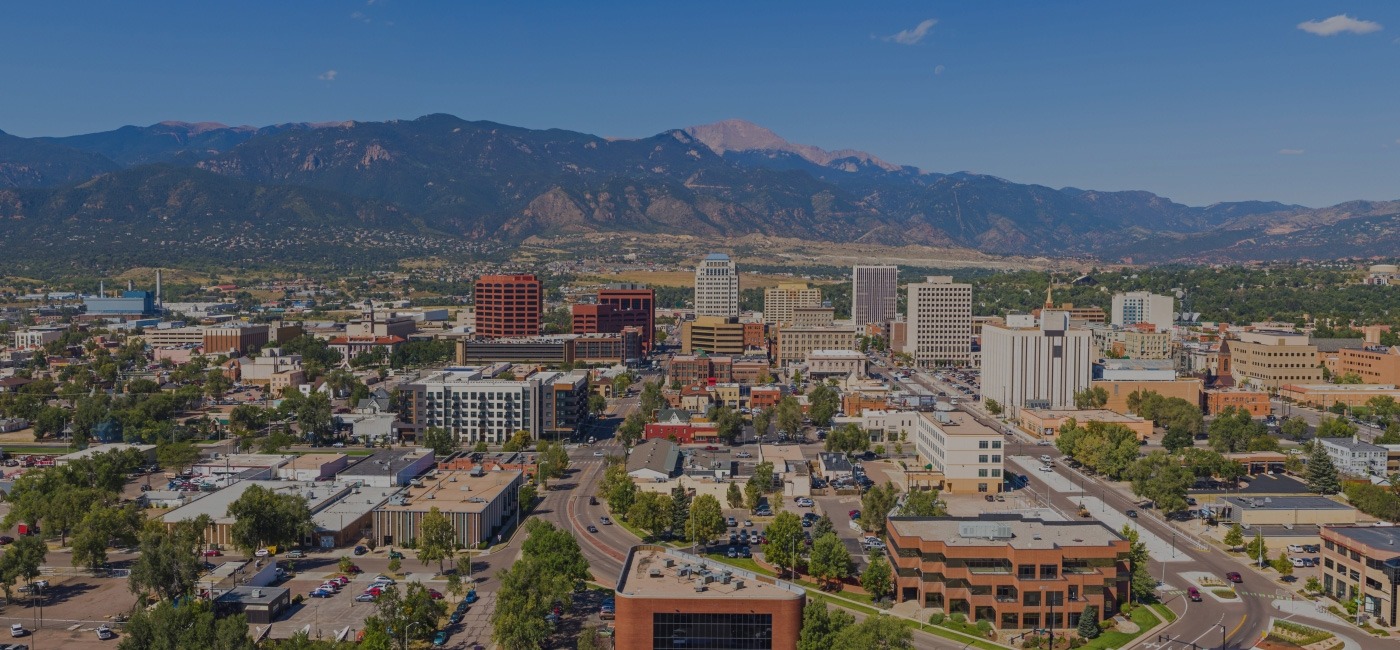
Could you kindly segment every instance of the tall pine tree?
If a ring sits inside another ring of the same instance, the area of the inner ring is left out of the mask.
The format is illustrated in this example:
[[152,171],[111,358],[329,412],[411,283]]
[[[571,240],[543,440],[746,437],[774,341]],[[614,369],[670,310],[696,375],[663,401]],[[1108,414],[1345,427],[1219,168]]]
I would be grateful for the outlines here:
[[1323,444],[1315,444],[1308,462],[1307,473],[1307,483],[1309,490],[1317,494],[1328,495],[1337,494],[1340,490],[1340,484],[1337,471],[1325,449]]

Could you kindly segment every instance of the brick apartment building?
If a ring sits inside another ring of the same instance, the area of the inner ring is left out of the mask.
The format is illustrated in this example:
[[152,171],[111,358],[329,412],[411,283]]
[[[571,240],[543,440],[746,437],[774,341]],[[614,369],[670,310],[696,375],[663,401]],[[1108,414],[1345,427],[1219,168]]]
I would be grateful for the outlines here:
[[476,337],[481,338],[510,338],[535,336],[540,334],[544,292],[542,282],[533,274],[483,275],[474,284],[474,294]]
[[599,291],[596,304],[577,304],[572,307],[573,333],[578,334],[603,333],[620,333],[629,327],[638,328],[643,351],[648,353],[652,350],[655,330],[655,290],[631,284],[610,285]]
[[1095,521],[1045,521],[1012,515],[988,514],[977,517],[913,518],[896,516],[888,519],[890,561],[896,570],[896,599],[965,615],[969,621],[987,620],[1000,629],[1050,628],[1060,630],[1075,627],[1087,604],[1096,606],[1100,620],[1112,617],[1128,596],[1130,575],[1127,558],[1130,543],[1105,525]]

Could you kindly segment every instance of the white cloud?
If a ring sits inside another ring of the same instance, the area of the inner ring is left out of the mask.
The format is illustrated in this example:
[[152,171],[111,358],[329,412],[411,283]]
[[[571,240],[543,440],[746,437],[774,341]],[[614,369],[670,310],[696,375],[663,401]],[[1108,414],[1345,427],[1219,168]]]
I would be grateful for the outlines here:
[[335,69],[330,69],[318,75],[317,79],[324,81],[334,81],[337,77],[338,73]]
[[1305,150],[1301,149],[1290,149],[1286,148],[1278,151],[1278,155],[1301,155],[1305,153]]
[[913,28],[904,30],[892,35],[884,37],[881,39],[887,42],[892,42],[904,45],[913,45],[919,43],[938,22],[936,19],[926,19]]
[[1340,14],[1320,21],[1312,20],[1297,24],[1298,29],[1318,36],[1332,36],[1345,33],[1366,34],[1382,30],[1383,26],[1378,22],[1356,19],[1344,14]]
[[370,18],[364,13],[359,11],[355,11],[349,16],[354,20],[356,20],[368,24],[372,22]]
[[945,70],[945,66],[940,64],[935,67],[933,72],[935,76],[941,75]]

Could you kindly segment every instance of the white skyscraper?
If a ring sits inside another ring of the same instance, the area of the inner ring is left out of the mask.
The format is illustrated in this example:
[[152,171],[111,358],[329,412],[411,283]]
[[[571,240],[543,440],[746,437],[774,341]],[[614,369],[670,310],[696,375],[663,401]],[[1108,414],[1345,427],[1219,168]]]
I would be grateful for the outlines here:
[[1174,300],[1172,296],[1159,295],[1144,291],[1115,294],[1112,301],[1112,324],[1125,327],[1140,323],[1150,323],[1163,332],[1170,331],[1174,323]]
[[711,253],[704,258],[696,269],[695,292],[694,303],[696,316],[738,317],[739,313],[739,281],[735,265],[726,253]]
[[1022,407],[1059,409],[1074,407],[1074,393],[1091,386],[1092,360],[1097,353],[1090,330],[1070,327],[1067,311],[1043,311],[1038,325],[1029,315],[1010,315],[1005,326],[987,325],[982,329],[981,366],[982,379],[981,390],[983,401],[995,400],[1014,418]]
[[971,362],[972,321],[971,304],[971,284],[954,283],[951,276],[928,276],[925,282],[908,284],[907,315],[907,338],[905,352],[913,355],[919,367],[948,366],[968,366]]
[[886,265],[871,266],[856,265],[853,269],[852,301],[851,305],[853,322],[858,328],[871,323],[885,323],[893,320],[897,313],[897,303],[898,267]]

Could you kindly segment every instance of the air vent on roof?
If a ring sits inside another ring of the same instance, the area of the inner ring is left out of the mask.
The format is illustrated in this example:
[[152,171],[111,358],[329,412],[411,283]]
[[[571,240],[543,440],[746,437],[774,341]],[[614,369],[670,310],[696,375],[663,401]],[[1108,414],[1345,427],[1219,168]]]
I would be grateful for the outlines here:
[[961,522],[959,526],[959,536],[972,539],[1009,539],[1013,537],[1010,525],[998,522]]
[[707,589],[706,585],[706,581],[703,579],[697,579],[694,583],[694,588],[695,592],[703,592]]
[[736,590],[744,588],[745,583],[744,580],[733,580],[733,586]]

